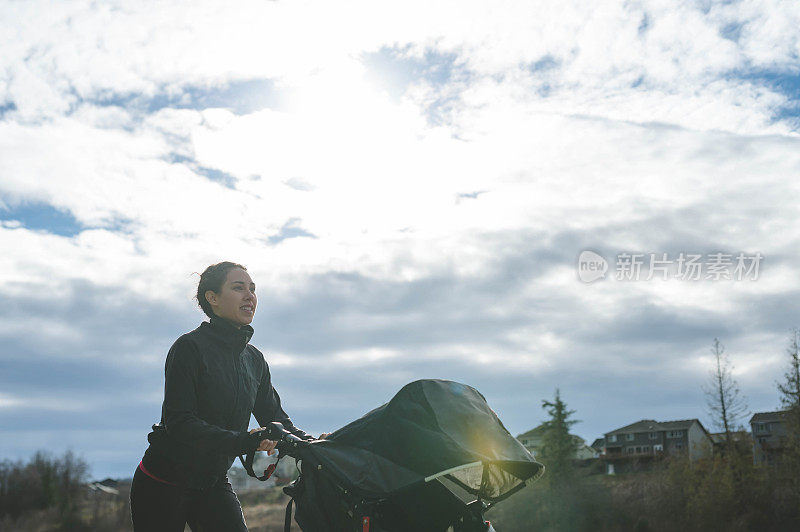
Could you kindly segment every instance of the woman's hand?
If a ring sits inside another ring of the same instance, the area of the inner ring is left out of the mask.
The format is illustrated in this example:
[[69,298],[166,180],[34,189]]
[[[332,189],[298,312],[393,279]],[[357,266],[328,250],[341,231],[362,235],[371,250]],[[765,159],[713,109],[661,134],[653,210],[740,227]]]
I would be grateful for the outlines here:
[[[267,451],[268,455],[272,455],[275,448],[278,442],[267,439],[259,441],[259,445],[255,451]],[[264,430],[264,427],[258,427],[260,428],[250,429],[249,433],[253,433],[260,430]]]

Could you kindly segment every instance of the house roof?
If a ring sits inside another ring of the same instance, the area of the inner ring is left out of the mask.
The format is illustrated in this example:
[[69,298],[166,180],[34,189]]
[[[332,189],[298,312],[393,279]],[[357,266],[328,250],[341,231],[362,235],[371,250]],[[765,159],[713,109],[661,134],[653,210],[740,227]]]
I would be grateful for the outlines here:
[[668,431],[666,430],[682,430],[690,428],[695,422],[702,428],[704,432],[708,433],[698,419],[689,419],[687,420],[679,420],[660,422],[653,420],[641,420],[631,424],[609,432],[605,434],[619,434],[637,432]]
[[575,442],[580,446],[585,446],[586,444],[585,440],[581,437],[573,434],[571,434],[571,436],[574,442]]
[[606,433],[607,434],[621,433],[630,432],[639,432],[657,430],[658,422],[654,420],[650,420],[644,419]]
[[604,444],[604,438],[598,438],[594,440],[594,441],[591,445],[591,447],[597,450],[603,449],[602,448]]
[[776,411],[774,412],[762,412],[756,413],[752,416],[750,420],[750,424],[761,422],[777,421],[781,421],[785,418],[786,411]]
[[681,420],[661,422],[658,424],[661,430],[688,429],[692,424],[696,422],[702,426],[698,419],[690,419],[686,420]]
[[[520,434],[516,436],[517,439],[528,438],[543,437],[545,430],[545,426],[546,425],[542,424],[524,433]],[[571,434],[571,436],[575,442],[579,445],[585,445],[585,440],[579,436]]]
[[517,435],[517,438],[540,436],[544,434],[545,426],[542,424],[524,433]]
[[[732,440],[737,441],[747,441],[750,437],[750,433],[746,431],[730,431]],[[710,433],[709,435],[713,442],[713,443],[717,444],[725,442],[726,438],[725,432],[720,432],[718,433]]]

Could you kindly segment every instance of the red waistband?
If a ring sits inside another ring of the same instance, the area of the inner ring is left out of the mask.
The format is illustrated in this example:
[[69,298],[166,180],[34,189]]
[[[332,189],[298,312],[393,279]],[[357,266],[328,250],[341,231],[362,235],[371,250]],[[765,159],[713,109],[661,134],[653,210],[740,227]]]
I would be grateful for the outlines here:
[[164,480],[158,477],[151,473],[146,469],[141,461],[140,460],[139,468],[142,472],[151,478],[159,482],[170,485],[175,486],[177,486],[177,484]]

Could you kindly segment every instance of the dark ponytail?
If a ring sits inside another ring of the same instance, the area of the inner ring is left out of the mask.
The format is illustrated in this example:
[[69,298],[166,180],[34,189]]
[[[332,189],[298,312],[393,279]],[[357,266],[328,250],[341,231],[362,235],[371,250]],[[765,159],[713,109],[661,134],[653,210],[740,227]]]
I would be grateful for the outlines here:
[[236,263],[225,261],[208,266],[200,276],[197,290],[196,299],[203,312],[210,318],[214,315],[212,308],[205,296],[205,292],[210,290],[216,293],[220,292],[229,272],[233,269],[238,268],[247,271],[246,267]]

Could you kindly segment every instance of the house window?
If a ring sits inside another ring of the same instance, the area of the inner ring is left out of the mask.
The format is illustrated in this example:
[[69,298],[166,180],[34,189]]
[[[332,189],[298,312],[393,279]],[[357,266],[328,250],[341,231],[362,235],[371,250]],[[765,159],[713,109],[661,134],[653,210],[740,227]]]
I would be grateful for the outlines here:
[[653,446],[653,450],[656,451],[663,451],[663,445],[661,444],[657,444]]
[[768,424],[766,423],[759,423],[755,426],[757,427],[756,431],[760,433],[764,433],[768,432]]
[[627,454],[634,454],[635,452],[635,448],[633,447],[626,447],[625,451],[626,451]]
[[633,441],[634,439],[634,434],[630,433],[626,434],[625,433],[625,437],[626,441]]
[[674,448],[678,450],[682,450],[683,448],[683,444],[679,442],[674,445]]
[[766,437],[759,437],[758,440],[759,444],[762,444],[767,442],[768,438]]
[[617,441],[617,436],[615,435],[609,435],[608,437],[608,441],[611,443],[613,443]]
[[528,440],[526,439],[522,439],[524,440],[521,440],[522,445],[528,445]]
[[649,439],[653,440],[658,438],[658,434],[656,432],[652,432],[650,433],[649,434]]
[[683,431],[669,431],[665,434],[667,438],[681,438],[683,435]]
[[642,452],[645,453],[649,453],[651,452],[651,448],[648,444],[648,446],[642,446]]

